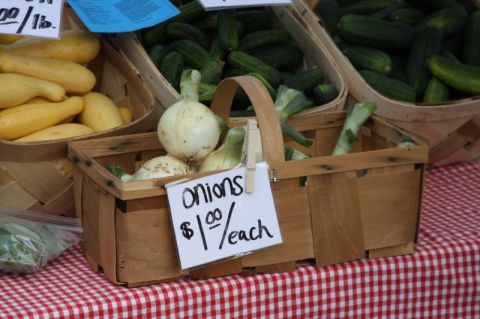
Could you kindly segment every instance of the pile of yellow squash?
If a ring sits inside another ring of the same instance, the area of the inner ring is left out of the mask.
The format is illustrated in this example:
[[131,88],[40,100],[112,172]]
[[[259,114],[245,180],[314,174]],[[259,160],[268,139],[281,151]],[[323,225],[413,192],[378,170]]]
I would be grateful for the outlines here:
[[0,36],[0,68],[0,139],[19,142],[44,141],[78,136],[111,129],[129,123],[132,119],[131,110],[125,106],[119,107],[106,95],[91,91],[96,83],[95,74],[83,65],[94,59],[100,51],[101,43],[98,37],[88,32],[80,30],[63,31],[60,40],[54,40]]

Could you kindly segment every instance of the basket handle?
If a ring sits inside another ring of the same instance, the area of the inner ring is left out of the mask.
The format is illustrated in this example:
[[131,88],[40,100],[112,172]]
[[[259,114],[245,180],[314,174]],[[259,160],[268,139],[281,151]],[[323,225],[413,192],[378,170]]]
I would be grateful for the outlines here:
[[225,79],[219,83],[211,104],[211,110],[216,114],[221,117],[228,123],[230,111],[235,94],[239,87],[243,88],[254,108],[260,131],[262,138],[262,149],[264,158],[269,164],[277,162],[284,162],[284,153],[283,149],[284,143],[281,129],[277,114],[271,97],[262,82],[251,76],[239,76]]

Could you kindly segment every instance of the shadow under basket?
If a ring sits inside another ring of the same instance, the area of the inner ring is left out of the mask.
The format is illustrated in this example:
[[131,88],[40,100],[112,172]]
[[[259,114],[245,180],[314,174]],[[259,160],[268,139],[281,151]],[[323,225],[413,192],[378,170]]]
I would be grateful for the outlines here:
[[[423,174],[429,148],[421,141],[413,137],[416,146],[408,148],[395,148],[407,134],[375,116],[365,124],[354,147],[354,152],[346,155],[330,156],[344,123],[345,112],[319,113],[291,120],[290,124],[314,140],[310,148],[301,148],[287,140],[283,140],[272,101],[259,81],[250,77],[237,77],[222,80],[212,105],[212,111],[227,120],[235,90],[240,86],[245,90],[254,107],[261,134],[264,158],[268,162],[272,191],[283,240],[282,244],[238,258],[183,272],[179,264],[175,240],[171,226],[169,206],[164,185],[185,177],[179,176],[131,182],[123,182],[106,169],[107,165],[121,166],[130,174],[146,160],[165,154],[155,133],[147,133],[73,142],[69,144],[69,157],[74,163],[74,182],[77,213],[82,221],[85,238],[84,247],[87,258],[95,269],[102,269],[108,279],[117,284],[136,286],[182,278],[207,278],[244,272],[255,273],[294,270],[297,264],[307,262],[320,266],[358,259],[413,253],[419,224]],[[308,160],[284,161],[284,142],[312,155]],[[194,173],[187,177],[192,179],[215,173]],[[244,123],[231,120],[230,127]]]

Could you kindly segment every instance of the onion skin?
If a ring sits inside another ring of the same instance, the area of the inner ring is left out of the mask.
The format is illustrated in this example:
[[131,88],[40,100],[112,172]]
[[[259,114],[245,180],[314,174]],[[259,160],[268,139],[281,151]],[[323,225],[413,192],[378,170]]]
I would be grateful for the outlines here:
[[196,70],[187,70],[182,73],[181,93],[182,99],[171,106],[163,113],[158,124],[157,131],[158,137],[162,145],[167,152],[178,159],[184,161],[191,163],[199,163],[214,150],[218,143],[221,131],[218,120],[214,113],[207,107],[198,101],[198,88],[200,81],[200,73]]
[[131,181],[166,177],[170,176],[174,176],[185,175],[193,172],[189,166],[183,162],[169,155],[161,156],[152,159],[143,164],[133,175],[125,174],[121,176],[121,180],[126,182]]

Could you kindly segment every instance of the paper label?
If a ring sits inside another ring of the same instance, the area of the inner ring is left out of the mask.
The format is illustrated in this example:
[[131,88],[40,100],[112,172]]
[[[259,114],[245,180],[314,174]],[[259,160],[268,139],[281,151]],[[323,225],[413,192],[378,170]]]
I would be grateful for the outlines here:
[[1,0],[0,5],[0,33],[7,34],[13,34],[52,38],[58,38],[60,33],[60,27],[63,4],[63,0]]
[[245,168],[240,168],[175,185],[167,186],[167,191],[173,227],[182,270],[210,263],[219,260],[236,256],[282,243],[282,239],[270,186],[267,163],[260,163],[256,165],[255,182],[255,191],[251,193],[245,193]]
[[216,10],[232,8],[250,7],[265,6],[285,5],[289,5],[293,2],[290,0],[198,0],[206,10]]
[[130,32],[156,25],[178,14],[180,11],[167,0],[68,0],[70,5],[82,21],[91,32],[104,33]]

